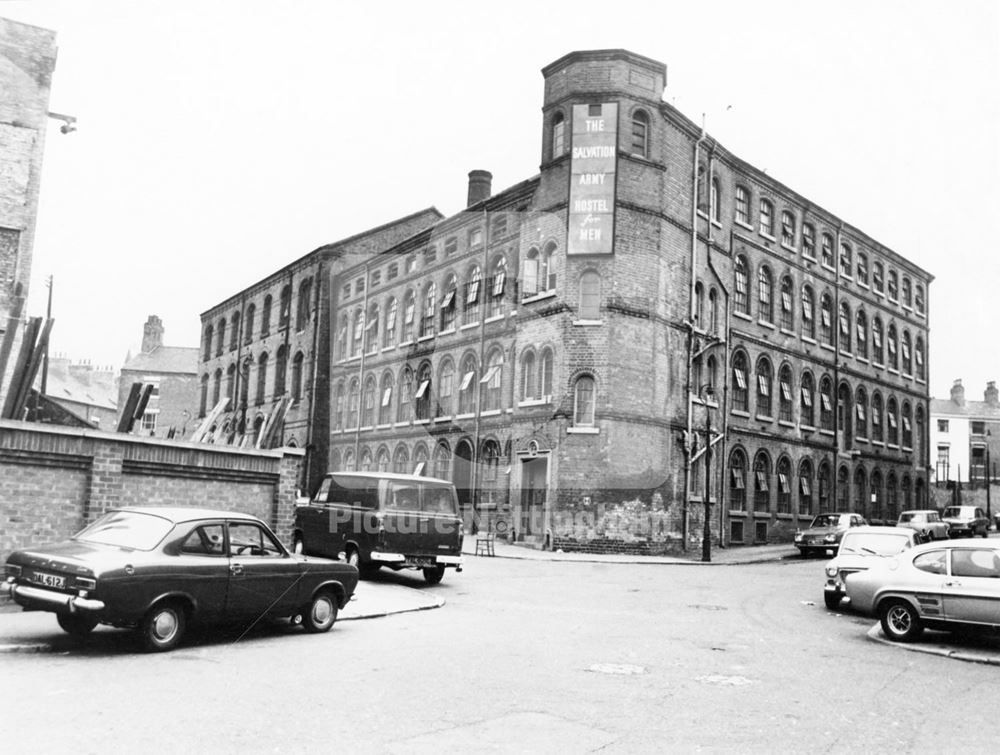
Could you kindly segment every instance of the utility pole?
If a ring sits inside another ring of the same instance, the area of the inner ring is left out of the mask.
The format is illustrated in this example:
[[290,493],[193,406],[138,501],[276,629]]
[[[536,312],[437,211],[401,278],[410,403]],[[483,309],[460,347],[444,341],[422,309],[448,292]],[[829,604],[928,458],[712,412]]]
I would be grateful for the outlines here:
[[[44,346],[42,374],[40,389],[41,395],[46,395],[47,391],[47,379],[49,364],[49,344],[47,339]],[[54,280],[51,274],[47,278],[46,284],[48,292],[46,320],[50,322],[52,315],[52,301]]]
[[705,428],[705,485],[703,507],[704,505],[704,514],[702,550],[702,562],[711,562],[711,541],[710,520],[711,506],[710,502],[712,441],[711,436],[711,410],[708,403],[711,393],[707,393],[705,404],[706,421]]

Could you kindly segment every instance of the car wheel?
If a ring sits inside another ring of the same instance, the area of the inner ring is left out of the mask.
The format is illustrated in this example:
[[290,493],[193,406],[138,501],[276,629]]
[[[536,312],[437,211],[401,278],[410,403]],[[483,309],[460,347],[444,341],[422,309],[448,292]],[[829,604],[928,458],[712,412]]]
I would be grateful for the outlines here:
[[338,605],[335,597],[330,590],[323,590],[315,595],[303,615],[303,625],[306,631],[312,633],[320,633],[327,632],[335,623],[338,611]]
[[304,551],[303,542],[301,536],[296,535],[293,540],[293,545],[292,550],[294,554],[298,555],[302,555]]
[[95,628],[98,623],[96,619],[75,614],[57,614],[57,621],[60,627],[67,633],[76,637],[85,637]]
[[140,631],[144,648],[151,652],[160,652],[172,650],[180,642],[185,630],[186,619],[184,611],[180,605],[174,602],[164,602],[155,606],[148,611],[142,621]]
[[429,584],[434,585],[440,583],[445,573],[445,566],[437,566],[435,567],[426,567],[422,570],[425,581]]
[[899,642],[908,642],[915,641],[921,634],[923,629],[920,617],[912,606],[904,601],[894,600],[889,602],[880,610],[880,619],[884,634],[891,640]]
[[840,594],[833,592],[825,592],[824,594],[825,604],[828,609],[836,609],[840,604],[842,599]]

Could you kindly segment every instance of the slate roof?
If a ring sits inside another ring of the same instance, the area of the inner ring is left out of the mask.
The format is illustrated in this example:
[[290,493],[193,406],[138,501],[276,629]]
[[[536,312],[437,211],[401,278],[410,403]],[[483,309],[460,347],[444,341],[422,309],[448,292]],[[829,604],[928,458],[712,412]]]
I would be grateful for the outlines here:
[[177,347],[159,346],[150,352],[138,354],[128,359],[122,367],[122,372],[128,371],[152,373],[175,373],[191,375],[197,375],[199,351],[198,347]]

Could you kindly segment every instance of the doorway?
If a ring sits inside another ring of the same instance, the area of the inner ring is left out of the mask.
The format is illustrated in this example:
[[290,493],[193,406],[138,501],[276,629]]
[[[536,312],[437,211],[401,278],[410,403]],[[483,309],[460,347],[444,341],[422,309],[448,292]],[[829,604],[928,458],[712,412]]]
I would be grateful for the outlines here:
[[548,457],[535,457],[522,459],[521,480],[520,525],[518,532],[519,536],[535,536],[544,535],[544,516],[548,490]]

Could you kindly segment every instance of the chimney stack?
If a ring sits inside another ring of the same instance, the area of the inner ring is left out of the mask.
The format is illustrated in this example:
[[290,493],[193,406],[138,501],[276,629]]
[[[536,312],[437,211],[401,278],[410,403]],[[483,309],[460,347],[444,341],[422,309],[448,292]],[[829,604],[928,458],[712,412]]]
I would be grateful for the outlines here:
[[469,174],[467,206],[471,206],[480,202],[490,197],[492,189],[491,190],[492,175],[489,171],[483,170],[471,170]]
[[965,406],[965,394],[961,379],[956,379],[951,389],[951,401],[960,406]]
[[163,334],[164,330],[161,319],[155,315],[150,315],[146,323],[144,324],[141,351],[143,353],[149,353],[162,346]]
[[995,381],[988,381],[984,396],[985,401],[988,405],[996,407],[1000,403],[1000,393],[997,388]]

